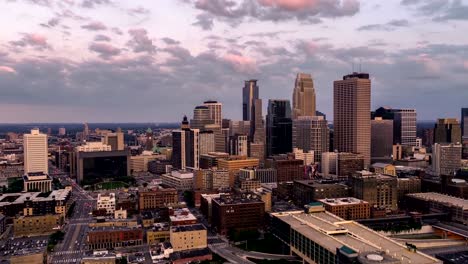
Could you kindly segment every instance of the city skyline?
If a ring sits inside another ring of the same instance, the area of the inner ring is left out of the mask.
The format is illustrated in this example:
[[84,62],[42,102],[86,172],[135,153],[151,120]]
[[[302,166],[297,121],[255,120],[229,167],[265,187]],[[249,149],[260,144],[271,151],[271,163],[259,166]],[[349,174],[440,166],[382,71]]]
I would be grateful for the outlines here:
[[[9,11],[0,18],[0,22],[10,26],[3,28],[0,43],[0,87],[3,93],[0,103],[0,111],[11,114],[1,116],[1,123],[56,122],[177,122],[186,114],[190,116],[195,105],[207,100],[215,100],[223,103],[223,113],[226,118],[242,120],[242,88],[244,80],[257,79],[265,113],[267,99],[291,99],[296,73],[312,74],[317,98],[317,109],[332,118],[333,81],[358,69],[370,73],[373,85],[371,110],[386,105],[396,108],[416,108],[419,120],[434,120],[447,117],[459,119],[463,101],[468,95],[464,78],[468,70],[468,41],[461,38],[457,32],[467,23],[467,1],[391,1],[387,3],[355,1],[282,1],[278,0],[212,1],[190,0],[166,1],[136,1],[131,3],[120,1],[74,0],[61,1],[41,0],[19,0],[0,3],[0,9]],[[433,107],[433,101],[438,102],[445,107]]]

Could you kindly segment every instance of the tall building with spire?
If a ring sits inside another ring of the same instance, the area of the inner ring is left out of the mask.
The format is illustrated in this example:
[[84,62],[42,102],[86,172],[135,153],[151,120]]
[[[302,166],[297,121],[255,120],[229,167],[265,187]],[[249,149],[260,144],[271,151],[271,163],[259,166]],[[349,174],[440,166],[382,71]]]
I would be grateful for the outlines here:
[[260,98],[259,97],[259,88],[257,84],[257,80],[247,80],[249,81],[245,81],[245,84],[243,88],[243,120],[246,121],[252,121],[254,118],[254,108],[255,100]]
[[371,122],[370,118],[371,86],[371,81],[368,73],[353,73],[343,77],[343,79],[334,82],[334,147],[340,152],[345,152],[358,153],[364,155],[364,162],[366,167],[370,166],[371,143]]
[[311,74],[299,73],[296,78],[295,85],[293,92],[293,96],[292,100],[293,104],[293,119],[297,118],[300,116],[316,116],[316,95],[313,80]]

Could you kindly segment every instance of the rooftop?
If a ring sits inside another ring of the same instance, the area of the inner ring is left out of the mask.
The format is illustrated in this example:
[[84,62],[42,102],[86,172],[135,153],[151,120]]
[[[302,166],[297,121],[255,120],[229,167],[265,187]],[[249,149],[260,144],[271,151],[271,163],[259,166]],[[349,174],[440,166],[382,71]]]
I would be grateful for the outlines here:
[[221,205],[232,204],[232,205],[237,204],[261,203],[263,203],[263,202],[259,196],[254,194],[246,193],[248,194],[242,194],[237,196],[235,195],[221,195],[221,196],[217,198],[213,198],[212,200]]
[[171,231],[174,232],[184,232],[197,231],[206,230],[206,228],[201,224],[195,224],[193,225],[189,225],[175,226],[171,228]]
[[451,196],[439,193],[431,192],[427,193],[419,193],[407,194],[407,196],[419,199],[426,201],[433,201],[452,205],[453,206],[462,207],[464,211],[465,210],[468,210],[468,200]]
[[174,210],[173,215],[170,216],[170,218],[171,222],[184,221],[196,221],[196,217],[186,208],[180,208],[182,209],[178,209]]
[[68,195],[69,195],[70,191],[65,189],[61,189],[59,190],[55,190],[51,192],[50,193],[47,197],[40,197],[41,193],[39,192],[14,193],[8,193],[0,195],[0,206],[4,206],[10,204],[20,204],[24,203],[27,199],[34,201],[52,201],[55,197],[55,200],[65,200]]
[[293,229],[324,247],[331,252],[335,252],[337,248],[346,247],[358,253],[384,251],[390,256],[400,260],[403,264],[416,263],[422,264],[437,263],[441,263],[440,261],[427,255],[417,252],[409,252],[405,246],[383,235],[353,221],[348,221],[327,212],[320,212],[308,214],[301,212],[286,212],[284,213],[273,213],[271,214],[286,223]]
[[323,199],[319,200],[321,203],[333,206],[340,205],[349,205],[364,204],[368,204],[368,202],[352,197],[347,197],[343,198],[327,199]]

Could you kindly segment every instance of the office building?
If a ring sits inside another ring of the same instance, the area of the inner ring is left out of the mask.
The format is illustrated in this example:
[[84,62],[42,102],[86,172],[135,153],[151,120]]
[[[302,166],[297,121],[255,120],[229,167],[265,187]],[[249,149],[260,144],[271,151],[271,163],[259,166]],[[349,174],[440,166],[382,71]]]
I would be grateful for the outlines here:
[[306,152],[313,151],[315,155],[315,161],[320,163],[321,159],[322,153],[328,152],[329,148],[329,130],[327,122],[322,116],[299,116],[298,118],[293,120],[292,137],[292,144],[293,148],[298,148],[303,150]]
[[408,263],[429,264],[440,264],[443,262],[420,252],[413,253],[408,251],[408,249],[403,243],[399,243],[384,235],[370,229],[354,221],[345,221],[341,218],[325,211],[321,205],[317,205],[310,214],[299,211],[275,213],[271,213],[272,229],[272,233],[277,236],[289,246],[291,253],[300,257],[304,263],[321,263],[325,264],[346,263],[386,263],[390,264],[399,263],[410,264]]
[[316,97],[313,80],[311,74],[299,73],[296,78],[295,85],[293,92],[292,102],[293,104],[293,118],[295,119],[301,116],[316,116]]
[[338,153],[337,155],[336,174],[339,178],[345,180],[349,178],[354,172],[363,170],[365,167],[365,160],[364,156],[360,154],[348,153]]
[[148,172],[149,170],[149,164],[153,161],[164,158],[164,156],[162,155],[153,155],[153,152],[149,152],[145,151],[140,155],[134,156],[130,156],[130,171],[133,173],[144,172]]
[[261,183],[277,183],[277,173],[276,169],[270,168],[247,168],[245,169],[241,169],[239,173],[241,179],[250,179],[257,180]]
[[355,172],[350,179],[350,185],[352,189],[353,197],[369,202],[370,205],[378,208],[395,211],[399,208],[397,204],[398,200],[397,177],[373,173],[368,171],[361,171],[359,172]]
[[434,143],[444,144],[445,143],[454,143],[452,144],[462,143],[462,134],[460,124],[455,118],[446,118],[444,119],[439,119],[435,125],[434,130]]
[[348,197],[350,194],[350,189],[347,185],[340,183],[336,181],[331,181],[303,180],[294,181],[293,189],[293,193],[294,199],[298,205],[303,205],[318,201],[322,199]]
[[337,174],[337,163],[338,153],[336,152],[324,152],[323,154],[322,152],[321,167],[321,172],[324,177],[336,176]]
[[103,139],[103,144],[105,145],[109,145],[112,151],[113,150],[121,151],[125,149],[124,139],[124,135],[120,128],[115,132],[111,133],[105,133]]
[[247,135],[236,134],[236,135],[230,137],[229,140],[229,151],[230,155],[243,156],[248,156],[249,151],[248,150],[248,146],[249,144]]
[[224,169],[228,171],[229,171],[229,187],[233,187],[238,176],[240,169],[258,167],[259,165],[259,159],[253,158],[249,158],[241,156],[231,156],[228,158],[222,158],[218,160],[218,169]]
[[230,187],[229,183],[230,183],[229,171],[226,169],[220,169],[213,168],[209,169],[201,169],[195,172],[195,177],[194,188],[202,190],[214,190],[225,189]]
[[250,121],[232,121],[232,119],[229,123],[229,126],[230,136],[233,136],[237,134],[246,135],[250,135]]
[[163,174],[161,177],[162,183],[167,186],[168,186],[177,190],[184,191],[191,190],[193,189],[194,179],[194,172],[173,170],[169,173]]
[[203,131],[199,133],[199,155],[207,154],[215,151],[215,135],[213,131]]
[[412,109],[396,109],[392,112],[394,112],[394,144],[400,144],[404,146],[416,146],[417,128],[417,115],[416,110]]
[[153,132],[151,128],[148,128],[146,132],[145,150],[150,151],[152,151],[154,147],[154,136]]
[[24,172],[26,175],[30,173],[40,173],[48,175],[48,150],[47,135],[40,133],[39,129],[32,129],[30,134],[24,134],[23,139],[24,163]]
[[102,142],[86,142],[85,144],[78,146],[74,149],[78,152],[90,152],[107,151],[111,151],[112,149],[113,148],[109,145],[105,144]]
[[254,104],[256,99],[259,99],[259,88],[257,84],[257,80],[248,80],[250,81],[245,81],[245,84],[243,88],[243,120],[246,121],[251,121],[255,120],[254,113]]
[[212,124],[207,124],[209,125],[205,125],[205,131],[209,131],[213,132],[214,135],[215,149],[216,152],[222,152],[226,151],[226,144],[227,144],[225,136],[225,132],[223,132],[223,130],[220,125]]
[[341,152],[345,152],[358,153],[364,156],[364,163],[367,167],[370,165],[371,139],[370,108],[371,96],[371,81],[368,74],[364,73],[354,73],[345,76],[340,80],[334,82],[334,148]]
[[203,106],[196,106],[193,113],[193,118],[190,122],[190,126],[193,130],[194,129],[204,130],[206,125],[210,124],[214,124],[214,120],[212,119],[211,118],[211,114],[210,110],[207,106],[201,105]]
[[392,154],[393,140],[393,120],[385,120],[380,117],[377,117],[373,120],[371,120],[371,156],[373,159],[386,158],[390,158]]
[[131,173],[129,164],[130,162],[130,153],[128,150],[118,151],[81,151],[78,147],[76,153],[76,162],[74,165],[72,174],[75,174],[79,183],[82,184],[92,183],[100,179],[111,178],[115,179],[122,176],[129,176]]
[[320,199],[319,202],[323,204],[325,210],[333,214],[346,220],[366,219],[370,218],[370,206],[368,202],[351,197],[342,197],[344,198],[324,199]]
[[236,232],[254,230],[258,230],[263,224],[263,219],[265,211],[265,204],[258,195],[250,194],[242,194],[241,196],[229,195],[220,195],[220,197],[214,198],[211,200],[212,206],[212,226],[216,231],[222,235],[226,235],[232,232]]
[[200,168],[203,169],[209,169],[213,167],[217,167],[218,161],[220,159],[229,158],[229,153],[221,152],[211,152],[211,153],[200,155]]
[[65,136],[66,134],[66,129],[64,127],[60,127],[58,131],[58,135],[61,136]]
[[99,210],[105,210],[108,216],[109,215],[113,215],[115,211],[116,207],[116,200],[115,193],[111,193],[108,195],[103,195],[100,193],[99,192],[97,199],[97,205],[96,209]]
[[266,120],[266,143],[267,157],[274,155],[288,153],[292,151],[292,128],[291,109],[289,100],[269,100],[268,108],[268,112]]
[[438,176],[444,175],[447,176],[454,175],[459,170],[461,166],[462,148],[462,144],[440,144],[436,143],[433,145],[432,164],[432,168],[435,175]]
[[468,108],[462,108],[461,111],[461,121],[462,137],[464,138],[468,138]]
[[173,188],[162,189],[158,188],[160,189],[155,189],[151,191],[147,191],[139,192],[138,197],[139,210],[142,211],[150,209],[155,209],[169,207],[167,206],[178,204],[178,194],[177,190]]
[[184,170],[187,168],[199,169],[199,149],[200,151],[199,142],[199,129],[185,129],[183,130],[176,130],[172,132],[173,146],[172,161],[172,165],[174,169],[180,169]]
[[170,230],[170,241],[174,252],[187,250],[202,249],[207,248],[208,244],[207,243],[207,230],[203,225],[199,224],[193,224],[191,225],[173,226]]
[[301,180],[305,178],[304,162],[302,160],[290,158],[285,155],[277,155],[273,156],[266,160],[266,167],[274,169],[277,171],[277,179],[278,183],[285,182],[291,182],[295,180]]
[[218,126],[222,127],[222,104],[216,101],[205,101],[203,105],[203,106],[208,107],[209,112],[209,116],[212,121],[213,119],[213,124],[220,125]]
[[311,150],[307,152],[304,151],[304,150],[296,148],[293,148],[292,154],[293,154],[295,159],[301,160],[303,161],[303,165],[308,166],[314,164],[315,160],[315,152]]

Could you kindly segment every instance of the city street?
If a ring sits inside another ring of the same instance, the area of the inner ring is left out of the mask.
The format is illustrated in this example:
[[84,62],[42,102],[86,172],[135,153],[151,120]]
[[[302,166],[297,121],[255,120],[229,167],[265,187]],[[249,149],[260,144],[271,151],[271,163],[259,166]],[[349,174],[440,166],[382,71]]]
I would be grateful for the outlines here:
[[52,255],[52,263],[80,263],[86,249],[86,238],[88,230],[88,225],[92,218],[91,214],[94,206],[95,200],[89,195],[77,184],[65,175],[61,175],[60,180],[63,185],[72,185],[72,199],[75,203],[72,216],[68,219],[64,230],[65,234],[63,242],[57,245]]

